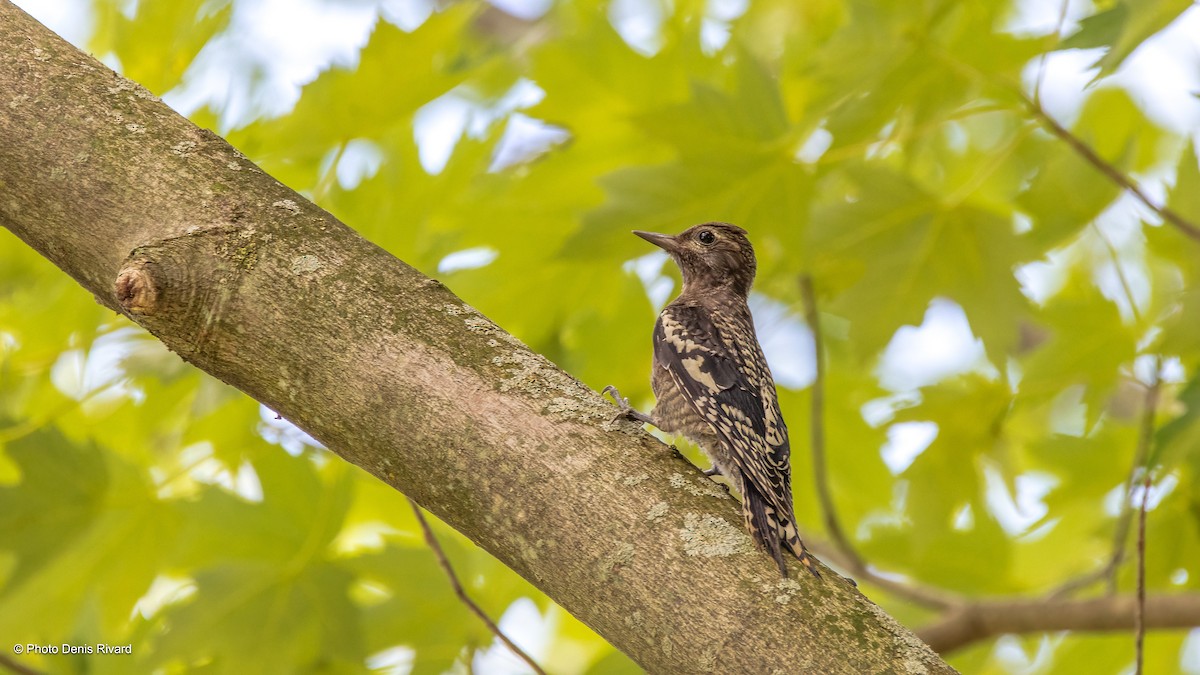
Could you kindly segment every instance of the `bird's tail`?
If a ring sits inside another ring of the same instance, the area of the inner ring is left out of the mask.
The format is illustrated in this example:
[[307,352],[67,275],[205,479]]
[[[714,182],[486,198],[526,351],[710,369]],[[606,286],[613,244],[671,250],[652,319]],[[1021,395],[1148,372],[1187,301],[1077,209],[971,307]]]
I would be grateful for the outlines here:
[[784,547],[790,552],[815,576],[821,578],[815,558],[808,552],[799,536],[793,521],[787,517],[779,517],[774,507],[746,480],[743,492],[743,513],[747,529],[756,546],[769,552],[776,562],[783,577],[788,576],[783,554]]
[[821,575],[818,569],[816,560],[807,550],[798,534],[797,529],[793,521],[785,519],[780,529],[780,534],[787,547],[793,554],[806,568],[815,577],[820,578]]

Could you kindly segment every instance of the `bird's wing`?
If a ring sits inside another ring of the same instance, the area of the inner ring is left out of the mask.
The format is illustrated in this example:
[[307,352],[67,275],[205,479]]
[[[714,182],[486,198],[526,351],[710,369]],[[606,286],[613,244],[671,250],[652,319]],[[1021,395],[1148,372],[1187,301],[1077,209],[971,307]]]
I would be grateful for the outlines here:
[[790,450],[786,427],[780,414],[773,381],[751,326],[741,326],[744,322],[720,312],[693,306],[667,306],[660,315],[655,331],[655,353],[657,363],[668,370],[686,400],[709,424],[722,442],[726,443],[741,472],[780,514],[790,518],[792,513],[790,486]]

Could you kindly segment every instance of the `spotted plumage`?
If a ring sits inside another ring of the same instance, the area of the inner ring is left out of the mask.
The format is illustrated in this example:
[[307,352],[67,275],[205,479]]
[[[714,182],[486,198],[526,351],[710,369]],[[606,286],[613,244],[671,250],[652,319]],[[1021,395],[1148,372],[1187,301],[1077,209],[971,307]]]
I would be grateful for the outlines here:
[[787,573],[782,551],[787,549],[815,575],[819,576],[815,561],[805,548],[796,529],[790,485],[790,449],[786,425],[780,412],[775,385],[756,335],[747,299],[756,269],[753,249],[743,229],[724,223],[705,223],[675,236],[641,232],[634,233],[669,252],[683,272],[684,286],[681,294],[662,311],[654,328],[654,361],[651,383],[658,401],[650,416],[633,411],[616,395],[628,415],[695,442],[713,461],[713,471],[726,476],[741,495],[745,524],[755,544],[771,553],[784,577]]

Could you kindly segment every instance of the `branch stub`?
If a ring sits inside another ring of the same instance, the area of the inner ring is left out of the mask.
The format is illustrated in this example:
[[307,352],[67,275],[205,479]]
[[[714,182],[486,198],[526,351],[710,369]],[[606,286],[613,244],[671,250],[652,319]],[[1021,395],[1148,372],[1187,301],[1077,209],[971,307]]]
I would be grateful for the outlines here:
[[159,292],[154,276],[148,268],[147,260],[135,260],[126,263],[122,268],[117,278],[115,286],[116,298],[123,310],[131,314],[144,316],[153,315],[156,311]]

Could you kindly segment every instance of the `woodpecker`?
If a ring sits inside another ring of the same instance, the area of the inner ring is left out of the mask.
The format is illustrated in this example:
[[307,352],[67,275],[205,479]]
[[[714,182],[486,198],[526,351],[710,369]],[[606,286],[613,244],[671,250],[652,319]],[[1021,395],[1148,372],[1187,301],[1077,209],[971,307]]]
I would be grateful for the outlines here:
[[621,408],[621,415],[654,426],[671,435],[681,435],[699,446],[713,463],[706,475],[724,475],[741,496],[745,525],[757,547],[770,552],[784,577],[788,577],[782,549],[794,555],[813,575],[820,577],[816,562],[798,536],[790,484],[790,448],[786,426],[781,414],[775,385],[756,334],[747,301],[756,271],[756,257],[744,229],[727,223],[711,222],[697,225],[676,236],[640,231],[632,233],[667,251],[682,271],[683,290],[658,316],[653,335],[653,364],[651,382],[657,401],[650,415],[632,409],[614,386],[606,387]]

